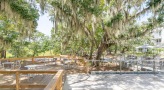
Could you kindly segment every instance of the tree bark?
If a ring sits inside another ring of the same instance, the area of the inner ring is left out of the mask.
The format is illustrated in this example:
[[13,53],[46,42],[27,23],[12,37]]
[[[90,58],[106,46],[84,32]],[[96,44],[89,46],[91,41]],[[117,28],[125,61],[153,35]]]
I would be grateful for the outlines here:
[[117,53],[117,49],[118,49],[117,45],[115,45],[115,49],[114,53],[116,54]]
[[6,58],[6,50],[2,50],[1,53],[1,58]]
[[121,53],[125,53],[125,49],[127,48],[124,47],[121,52]]
[[114,45],[114,43],[110,43],[106,44],[107,43],[101,43],[99,47],[98,48],[97,55],[96,56],[96,60],[100,60],[101,57],[104,51],[108,49],[106,48],[108,48],[113,45]]
[[122,53],[126,53],[124,52],[129,50],[129,48],[125,46],[125,48],[124,46],[121,52]]
[[[107,41],[109,41],[109,38],[108,38],[107,32],[105,32],[104,36],[103,36],[103,39],[101,40],[101,43],[99,44],[98,50],[97,50],[96,60],[100,60],[101,57],[104,51],[108,49],[107,48],[115,43],[109,42],[108,44]],[[104,29],[104,28],[103,28]],[[105,30],[104,31],[105,31]]]
[[91,61],[93,52],[94,43],[93,42],[91,43],[90,52],[89,58]]
[[[113,43],[105,44],[107,43],[101,43],[99,47],[98,48],[97,55],[96,56],[96,60],[100,60],[103,53],[106,49],[113,45]],[[99,66],[99,62],[96,62],[96,66]]]
[[108,48],[108,44],[104,43],[101,43],[99,47],[98,48],[97,55],[96,56],[96,60],[100,60],[101,57],[104,51]]

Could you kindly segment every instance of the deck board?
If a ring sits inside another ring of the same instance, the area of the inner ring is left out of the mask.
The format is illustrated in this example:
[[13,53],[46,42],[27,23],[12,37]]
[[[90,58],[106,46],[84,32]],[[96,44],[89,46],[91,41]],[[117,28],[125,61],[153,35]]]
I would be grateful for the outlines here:
[[[34,78],[30,78],[30,79],[29,81],[28,74],[20,74],[20,85],[26,85],[24,84],[29,85],[46,85],[51,81],[55,74],[51,73],[53,74],[33,74],[35,75]],[[0,75],[0,84],[1,86],[6,85],[15,85],[16,83],[16,81],[15,74],[12,75],[8,74],[9,75],[3,74],[5,75],[1,74]],[[45,71],[51,70],[49,71],[53,71],[56,70],[54,71],[62,70],[64,69],[61,63],[59,62],[54,63],[56,64],[51,63],[47,63],[43,68],[44,70],[42,71],[46,70]],[[28,69],[24,68],[25,65],[29,65],[30,62],[25,62],[20,69],[22,70],[26,70]],[[21,89],[24,90],[43,90],[43,88],[31,88],[29,89]],[[9,89],[3,88],[5,89],[0,88],[0,90],[16,90],[11,88]],[[5,70],[4,68],[2,71]]]
[[[42,88],[38,88],[22,89],[23,90],[43,90],[43,85],[44,86],[46,86],[51,80],[54,76],[56,74],[32,74],[34,75],[33,78],[31,78],[27,75],[29,74],[20,74],[20,85],[30,85],[28,86],[32,85],[36,85],[37,88],[37,85],[40,85]],[[15,85],[16,83],[16,79],[15,74],[6,74],[8,75],[4,74],[5,75],[1,74],[0,75],[0,86],[5,87],[6,87],[6,88],[0,89],[1,90],[15,90],[13,86],[9,86],[12,88],[8,89],[5,89],[8,87],[6,86],[9,85]],[[46,66],[44,67],[46,71],[49,70],[57,70],[62,68],[58,68],[56,69],[55,65],[48,65],[50,66]]]
[[[20,80],[20,85],[29,85],[30,88],[30,85],[41,85],[41,87],[42,87],[46,86],[53,77],[55,75],[52,74],[50,75],[36,75],[32,78],[29,79],[31,80],[29,80],[27,75],[21,75]],[[7,85],[15,85],[15,75],[6,75],[8,76],[4,75],[0,75],[0,86]],[[24,89],[27,90],[43,90],[43,88],[34,88],[32,89]],[[4,90],[8,90],[9,89],[5,89],[8,87],[6,86],[3,87],[7,87],[5,88],[4,89]]]

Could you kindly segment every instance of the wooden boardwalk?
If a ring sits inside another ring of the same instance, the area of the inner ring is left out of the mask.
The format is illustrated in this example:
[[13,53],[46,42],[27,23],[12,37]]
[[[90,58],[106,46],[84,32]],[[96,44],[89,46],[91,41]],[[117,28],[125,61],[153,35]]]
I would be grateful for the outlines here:
[[[24,58],[16,58],[4,59],[0,59],[1,63],[2,63],[0,69],[0,90],[15,90],[15,88],[18,90],[43,90],[45,87],[45,90],[55,90],[53,89],[61,90],[62,86],[62,76],[64,72],[63,70],[65,70],[66,73],[75,73],[80,71],[77,69],[77,62],[75,65],[71,63],[70,63],[67,65],[65,66],[69,66],[70,67],[66,67],[64,66],[66,65],[61,62],[63,61],[62,56],[59,57],[61,58],[54,61],[54,59],[52,59],[54,56],[49,56],[51,57],[45,56],[47,57],[43,56],[44,57],[38,56],[40,57]],[[12,65],[5,64],[5,67],[3,63],[8,61],[11,62],[15,62],[17,59],[17,61],[21,60],[21,66],[18,68],[12,67]],[[33,70],[25,66],[27,66],[28,65],[39,65],[40,68],[40,65],[42,69],[37,69],[39,68]],[[39,58],[43,59],[44,62],[39,62],[38,63],[37,58]],[[45,58],[51,58],[51,59],[51,60],[47,62],[46,60],[49,60]],[[73,60],[69,58],[72,63]],[[83,71],[83,70],[79,70],[81,71]],[[31,70],[26,70],[29,69]],[[74,61],[73,63],[75,63]]]
[[[20,84],[23,85],[32,85],[30,84],[35,85],[41,85],[45,86],[50,82],[54,75],[53,74],[51,75],[36,75],[32,77],[28,77],[28,75],[20,75]],[[2,75],[1,73],[0,78],[0,85],[15,85],[16,84],[16,80],[15,75]],[[32,89],[29,90],[43,90],[43,88],[38,89],[36,88]],[[5,88],[4,90],[6,90]]]
[[[43,89],[46,85],[47,86],[50,81],[51,81],[55,74],[20,74],[20,80],[19,78],[20,85],[41,85],[39,86],[44,87],[42,88],[37,88],[19,89],[22,90],[43,90]],[[13,85],[13,87],[16,83],[16,75],[14,74],[0,74],[0,86],[7,85]],[[64,68],[60,65],[54,65],[50,64],[52,65],[46,65],[42,68],[44,68],[43,71],[52,71],[56,70],[55,71],[61,70]],[[10,88],[11,89],[5,88],[0,88],[0,90],[14,90],[16,89],[12,89]],[[5,69],[1,69],[0,71],[6,71]],[[29,75],[32,75],[32,77],[29,77]],[[24,69],[22,70],[26,70],[28,69]],[[11,70],[14,71],[16,70]]]

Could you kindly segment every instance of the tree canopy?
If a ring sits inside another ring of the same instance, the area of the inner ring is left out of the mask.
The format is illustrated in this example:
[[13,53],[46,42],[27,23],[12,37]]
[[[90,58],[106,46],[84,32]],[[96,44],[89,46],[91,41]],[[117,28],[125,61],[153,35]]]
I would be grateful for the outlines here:
[[28,1],[22,0],[0,0],[0,33],[0,42],[1,44],[0,51],[3,51],[12,47],[13,43],[14,43],[19,40],[20,41],[21,41],[26,38],[30,36],[35,30],[37,26],[37,21],[39,17],[39,13],[37,8],[29,3]]
[[[66,35],[62,35],[67,38],[65,42],[63,38],[63,42],[66,46],[68,42],[73,42],[71,38],[77,37],[80,42],[82,38],[86,38],[89,39],[90,44],[88,44],[89,48],[91,48],[95,47],[97,50],[97,55],[96,59],[100,59],[102,52],[103,52],[109,48],[109,47],[114,45],[118,46],[125,46],[126,42],[131,39],[143,36],[148,33],[154,28],[160,24],[163,20],[161,17],[160,12],[161,14],[163,10],[163,4],[162,0],[110,0],[59,0],[49,0],[49,4],[53,7],[51,11],[49,12],[51,13],[53,18],[54,18],[55,29],[56,33],[60,24],[63,31],[63,32],[67,32]],[[151,17],[147,19],[149,20],[146,22],[142,22],[142,24],[139,24],[136,22],[146,15],[147,15],[151,14]],[[99,40],[96,35],[99,30],[101,34]],[[91,52],[92,54],[92,50],[90,50]]]
[[[67,54],[76,54],[80,55],[89,54],[89,57],[91,60],[93,53],[96,54],[96,59],[100,59],[104,51],[113,52],[117,53],[118,50],[120,54],[123,53],[127,50],[131,50],[136,45],[143,43],[142,38],[147,42],[151,41],[150,40],[150,34],[153,29],[162,25],[164,17],[164,4],[163,0],[1,0],[0,3],[1,6],[0,11],[1,12],[0,16],[5,18],[0,18],[4,22],[1,22],[0,32],[1,36],[0,38],[1,42],[7,39],[8,42],[15,42],[14,39],[19,39],[20,42],[27,41],[27,38],[31,39],[29,47],[34,49],[33,54],[34,56],[36,51],[37,53],[41,52],[45,52],[45,50],[53,49],[54,53]],[[36,31],[38,16],[39,18],[39,10],[41,9],[43,15],[45,11],[51,16],[50,20],[53,22],[54,26],[51,32],[51,38],[49,38]],[[37,7],[39,2],[40,8]],[[143,18],[148,19],[144,21]],[[40,37],[45,39],[39,39]],[[39,43],[41,41],[42,45]]]

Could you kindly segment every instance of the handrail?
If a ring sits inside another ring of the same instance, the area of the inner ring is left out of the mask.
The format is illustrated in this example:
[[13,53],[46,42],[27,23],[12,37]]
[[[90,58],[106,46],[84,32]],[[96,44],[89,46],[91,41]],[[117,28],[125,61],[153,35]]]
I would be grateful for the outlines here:
[[63,72],[63,70],[59,70],[57,73],[50,82],[44,89],[45,90],[62,90],[62,78],[64,70]]
[[[15,58],[2,58],[4,59],[0,58],[0,60],[7,60],[11,61],[16,60],[23,60],[27,59],[40,58],[52,58],[56,57],[61,58],[68,58],[75,59],[75,56],[63,55],[56,55],[52,56],[41,56],[29,57]],[[83,59],[80,57],[78,57],[78,59]]]
[[[0,59],[0,61],[5,60],[11,61],[20,60],[26,60],[24,61],[29,60],[31,60],[33,64],[34,62],[35,64],[35,60],[33,59],[38,58],[54,58],[55,57],[60,58],[61,61],[61,58],[67,58],[71,60],[79,60],[77,61],[81,62],[81,65],[82,63],[85,67],[86,61],[85,63],[84,58],[77,56],[79,57],[67,55],[55,55],[53,56],[42,56],[30,57],[16,58],[8,58]],[[37,63],[38,63],[38,62],[37,61]]]
[[1,60],[10,60],[8,61],[19,60],[29,59],[36,58],[48,58],[61,57],[59,56],[55,55],[57,56],[41,56],[29,57],[17,58],[6,58],[0,59]]

